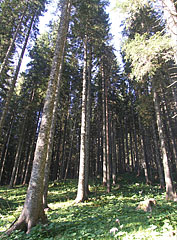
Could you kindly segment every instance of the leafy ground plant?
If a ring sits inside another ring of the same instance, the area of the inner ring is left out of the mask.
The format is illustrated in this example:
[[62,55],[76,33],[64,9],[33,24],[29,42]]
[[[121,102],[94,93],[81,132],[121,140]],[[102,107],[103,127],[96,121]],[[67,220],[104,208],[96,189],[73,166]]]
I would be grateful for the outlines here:
[[[164,191],[160,189],[158,185],[152,186],[148,186],[143,183],[141,178],[137,179],[132,175],[123,176],[118,179],[118,184],[114,186],[111,193],[107,194],[104,188],[100,183],[93,181],[89,184],[91,193],[89,200],[85,202],[77,205],[73,204],[76,195],[77,185],[77,181],[73,180],[51,184],[49,190],[49,205],[52,210],[47,212],[49,223],[46,225],[39,225],[33,228],[30,234],[26,235],[25,233],[16,231],[9,238],[3,233],[17,217],[20,214],[27,188],[19,186],[14,189],[9,189],[5,187],[0,187],[0,229],[1,233],[0,238],[5,240],[16,239],[21,240],[28,239],[61,240],[90,239],[94,240],[99,239],[105,240],[114,239],[126,240],[141,239],[145,240],[147,239],[158,240],[166,239],[177,240],[177,230],[176,226],[177,220],[177,203],[173,202],[166,202]],[[149,198],[154,198],[157,203],[152,212],[145,212],[142,210],[135,210],[139,202]]]

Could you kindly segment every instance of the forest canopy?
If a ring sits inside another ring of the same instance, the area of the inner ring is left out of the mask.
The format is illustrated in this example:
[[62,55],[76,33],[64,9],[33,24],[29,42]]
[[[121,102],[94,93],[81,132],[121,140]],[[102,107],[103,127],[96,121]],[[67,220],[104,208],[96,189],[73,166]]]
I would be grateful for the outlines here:
[[[177,181],[177,112],[176,84],[177,74],[177,8],[175,0],[147,0],[143,1],[135,0],[116,0],[115,8],[124,13],[121,50],[122,64],[118,62],[112,42],[111,25],[107,8],[109,4],[109,0],[59,0],[57,9],[58,18],[49,22],[47,30],[39,35],[39,21],[45,13],[52,2],[47,0],[1,0],[0,5],[0,184],[12,189],[20,185],[27,186],[23,208],[16,220],[5,233],[9,235],[16,230],[23,230],[28,234],[38,222],[47,223],[48,193],[49,183],[56,184],[69,179],[77,180],[77,189],[74,203],[78,204],[90,198],[89,181],[100,181],[108,195],[119,182],[119,175],[126,174],[142,177],[147,185],[158,184],[165,192],[166,200],[177,201],[175,185]],[[20,70],[27,51],[30,59],[25,70]]]

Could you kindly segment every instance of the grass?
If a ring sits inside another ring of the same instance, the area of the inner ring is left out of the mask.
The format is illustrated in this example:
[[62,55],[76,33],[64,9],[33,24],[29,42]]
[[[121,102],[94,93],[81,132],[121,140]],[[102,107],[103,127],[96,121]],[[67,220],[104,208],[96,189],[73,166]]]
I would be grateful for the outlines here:
[[[91,182],[90,187],[91,193],[88,201],[74,206],[73,201],[76,197],[77,185],[77,180],[72,180],[51,184],[49,190],[49,206],[54,211],[48,211],[47,214],[49,220],[49,224],[45,226],[39,225],[33,228],[30,234],[26,235],[25,233],[16,231],[9,237],[3,237],[0,234],[0,239],[16,239],[20,240],[29,239],[57,240],[92,239],[98,239],[107,240],[116,239],[127,240],[140,239],[145,240],[168,239],[177,240],[177,203],[165,201],[165,195],[164,191],[160,189],[158,185],[152,186],[148,186],[143,183],[142,179],[137,179],[132,175],[125,175],[119,178],[118,185],[114,186],[111,193],[107,194],[103,186],[99,183]],[[6,187],[0,187],[0,232],[5,231],[21,212],[26,192],[26,187],[18,187],[14,189],[9,189]],[[145,198],[156,198],[157,204],[151,213],[147,213],[141,210],[136,210],[137,204]]]

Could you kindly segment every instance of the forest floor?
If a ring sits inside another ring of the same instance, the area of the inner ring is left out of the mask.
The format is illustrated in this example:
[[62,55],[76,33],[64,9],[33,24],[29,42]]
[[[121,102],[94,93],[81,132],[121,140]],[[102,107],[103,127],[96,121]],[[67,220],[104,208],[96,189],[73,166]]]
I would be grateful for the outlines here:
[[[107,195],[105,188],[97,181],[90,182],[90,189],[91,193],[89,199],[83,203],[76,205],[72,203],[76,196],[77,188],[77,180],[71,180],[63,181],[56,183],[51,183],[49,189],[49,207],[53,210],[47,212],[49,223],[48,225],[39,225],[33,228],[30,234],[26,235],[25,233],[16,231],[9,237],[4,237],[3,233],[19,215],[22,209],[27,187],[19,186],[13,189],[9,189],[6,186],[0,187],[0,239],[14,239],[23,240],[27,239],[34,240],[53,240],[58,239],[62,240],[87,239],[97,240],[100,239],[105,240],[114,239],[129,240],[138,239],[145,240],[147,239],[162,240],[166,239],[177,240],[177,202],[165,201],[165,192],[157,185],[149,186],[145,184],[141,178],[136,178],[132,175],[124,175],[119,177],[117,185],[112,188],[112,192]],[[139,202],[153,197],[156,201],[156,205],[151,212],[146,212],[136,209]]]

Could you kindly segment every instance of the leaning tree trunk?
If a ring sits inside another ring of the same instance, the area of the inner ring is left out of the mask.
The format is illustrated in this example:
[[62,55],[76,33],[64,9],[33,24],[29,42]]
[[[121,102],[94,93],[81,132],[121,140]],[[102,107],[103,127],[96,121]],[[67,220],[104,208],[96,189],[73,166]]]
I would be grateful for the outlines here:
[[22,25],[24,18],[27,8],[27,5],[24,10],[17,26],[16,30],[14,34],[11,42],[8,49],[5,57],[1,65],[0,70],[0,80],[1,78],[1,77],[4,71],[4,69],[9,59],[9,57],[13,49],[16,39]]
[[164,132],[163,134],[163,129],[161,117],[159,102],[156,90],[155,84],[153,82],[153,98],[155,110],[156,116],[157,125],[158,129],[160,143],[162,155],[164,171],[165,180],[166,190],[166,199],[173,200],[174,200],[176,196],[175,195],[173,188],[172,178],[171,177],[169,163],[166,150]]
[[36,147],[33,163],[33,166],[31,176],[23,209],[19,217],[15,223],[8,229],[6,233],[9,234],[13,231],[17,229],[24,229],[28,233],[30,232],[32,227],[35,226],[40,220],[42,223],[46,222],[47,218],[44,211],[43,202],[44,180],[44,174],[48,143],[53,111],[55,94],[56,90],[57,81],[59,70],[59,68],[63,54],[63,45],[64,39],[63,39],[65,31],[65,22],[67,15],[68,8],[70,4],[70,0],[64,0],[62,3],[60,22],[56,44],[52,66],[46,96],[44,104],[43,112],[40,129],[37,142]]
[[52,122],[50,130],[49,140],[47,152],[47,156],[45,168],[44,181],[44,191],[43,200],[44,208],[47,209],[48,207],[48,203],[47,199],[48,195],[48,190],[49,178],[51,161],[52,157],[53,143],[54,138],[53,138],[55,131],[56,122],[57,116],[57,112],[59,100],[59,92],[61,79],[62,73],[63,64],[64,58],[64,52],[67,36],[68,29],[69,23],[69,19],[71,7],[71,5],[68,12],[68,14],[65,31],[65,37],[63,47],[63,55],[61,61],[58,78],[57,87],[55,95],[54,110],[53,108]]
[[34,14],[31,20],[30,25],[28,31],[26,35],[25,41],[21,52],[20,57],[18,61],[17,67],[9,90],[7,96],[5,103],[5,105],[3,109],[2,114],[0,121],[0,135],[5,121],[5,120],[9,107],[14,90],[15,86],[17,80],[21,65],[22,61],[26,48],[30,34],[33,23],[34,22],[35,14]]
[[87,89],[87,37],[86,35],[84,42],[84,59],[83,76],[83,80],[82,99],[82,106],[81,125],[81,134],[80,153],[80,158],[79,175],[78,188],[77,192],[77,196],[75,200],[76,203],[83,202],[85,199],[86,198],[85,193],[85,176],[86,170],[85,172],[86,164],[86,151],[85,147],[86,133],[86,105],[87,97],[86,99]]
[[54,110],[53,108],[52,122],[50,130],[49,140],[48,145],[47,152],[47,156],[45,168],[44,181],[44,187],[43,202],[45,210],[47,207],[48,209],[48,203],[47,199],[48,195],[48,190],[49,178],[51,161],[52,157],[53,143],[53,138],[55,130],[56,124],[57,115],[57,111],[59,100],[59,92],[61,79],[62,75],[62,71],[64,59],[64,54],[67,37],[67,35],[69,24],[70,14],[71,8],[71,4],[69,4],[65,21],[65,23],[63,35],[63,49],[61,49],[62,53],[61,62],[60,64],[58,78],[57,83],[57,87],[55,95]]

